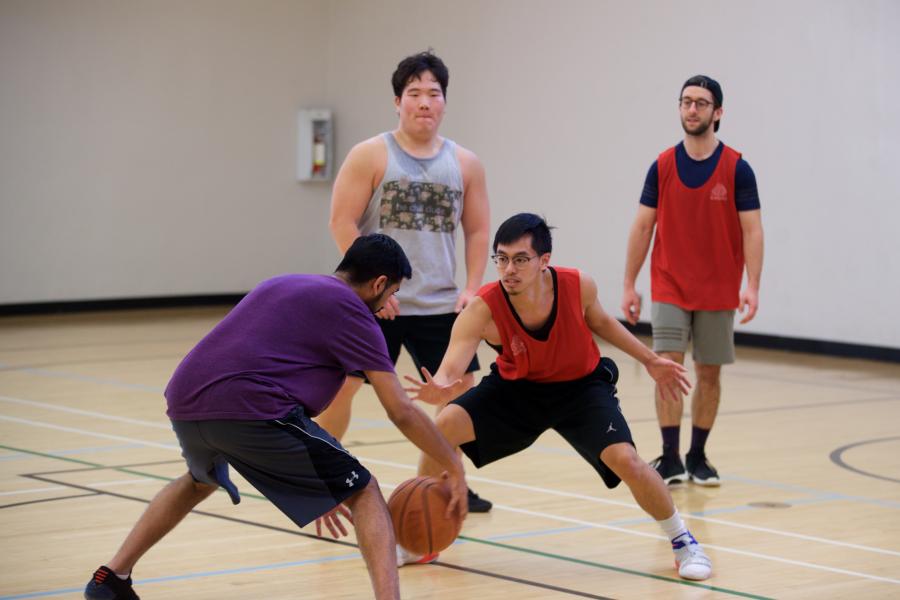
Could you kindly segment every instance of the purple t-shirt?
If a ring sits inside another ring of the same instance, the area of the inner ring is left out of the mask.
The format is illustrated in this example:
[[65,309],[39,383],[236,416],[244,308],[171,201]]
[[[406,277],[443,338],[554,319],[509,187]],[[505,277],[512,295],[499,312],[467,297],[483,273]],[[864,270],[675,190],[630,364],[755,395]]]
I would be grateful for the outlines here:
[[350,371],[367,370],[395,372],[382,333],[370,309],[346,283],[331,275],[280,275],[260,283],[183,359],[166,388],[167,414],[172,420],[205,420],[216,419],[263,420],[283,417],[299,404],[304,407],[309,416],[316,416],[330,403]]

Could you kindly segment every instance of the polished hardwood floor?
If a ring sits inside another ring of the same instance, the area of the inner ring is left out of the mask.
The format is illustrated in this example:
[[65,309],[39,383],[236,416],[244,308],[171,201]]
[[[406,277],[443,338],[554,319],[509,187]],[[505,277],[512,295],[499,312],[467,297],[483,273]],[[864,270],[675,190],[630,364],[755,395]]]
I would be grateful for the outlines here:
[[[492,513],[468,517],[459,541],[431,565],[402,568],[403,598],[437,599],[652,598],[899,598],[900,582],[900,365],[740,348],[737,363],[724,370],[722,407],[707,450],[723,477],[721,488],[679,487],[671,491],[694,534],[705,545],[716,566],[712,580],[698,584],[678,580],[667,543],[623,486],[611,491],[557,435],[549,432],[523,453],[467,474],[472,488],[495,503]],[[165,482],[185,472],[176,441],[165,417],[162,391],[179,359],[226,313],[222,308],[197,308],[0,318],[0,598],[78,598],[92,570],[110,557],[150,499]],[[143,559],[134,575],[141,598],[193,599],[368,598],[371,594],[365,568],[351,537],[337,542],[316,538],[312,526],[301,531],[235,474],[245,501],[232,507],[225,494],[215,493]],[[385,492],[414,474],[418,451],[390,424],[370,389],[362,390],[345,445],[375,472]],[[619,395],[642,458],[651,460],[660,449],[650,380],[637,363],[613,349],[601,348],[620,365]],[[411,363],[404,357],[397,371],[412,374]],[[689,420],[684,421],[682,445],[688,444]],[[483,366],[491,360],[490,349],[481,352]]]

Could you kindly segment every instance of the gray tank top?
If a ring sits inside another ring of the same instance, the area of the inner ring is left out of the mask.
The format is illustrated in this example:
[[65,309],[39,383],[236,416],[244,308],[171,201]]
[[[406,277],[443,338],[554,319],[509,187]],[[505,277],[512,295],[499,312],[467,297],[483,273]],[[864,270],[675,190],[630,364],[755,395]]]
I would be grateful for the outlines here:
[[413,273],[411,279],[402,283],[398,298],[402,315],[429,315],[453,312],[459,293],[455,280],[456,260],[455,240],[463,208],[463,177],[456,153],[456,144],[446,137],[440,151],[433,157],[422,159],[411,156],[400,147],[390,132],[382,134],[388,153],[388,160],[383,179],[375,190],[359,225],[362,235],[379,232],[391,236],[402,246],[410,261]]

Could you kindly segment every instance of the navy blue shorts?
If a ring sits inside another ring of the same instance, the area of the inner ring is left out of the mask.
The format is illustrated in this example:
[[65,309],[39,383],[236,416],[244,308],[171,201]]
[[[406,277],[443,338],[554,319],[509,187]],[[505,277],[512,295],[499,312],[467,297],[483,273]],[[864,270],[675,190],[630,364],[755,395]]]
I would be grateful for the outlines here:
[[466,410],[472,420],[476,439],[461,446],[462,450],[478,468],[527,448],[543,433],[549,429],[557,431],[597,472],[610,489],[620,484],[620,478],[600,460],[600,453],[609,445],[624,442],[634,445],[628,425],[622,413],[616,393],[615,384],[618,378],[618,369],[611,359],[603,357],[593,372],[582,378],[572,381],[541,383],[524,380],[505,380],[498,374],[495,363],[491,367],[491,373],[483,378],[479,384],[452,402]]
[[[436,373],[449,344],[452,327],[458,315],[454,313],[447,314],[399,316],[392,320],[376,318],[385,338],[389,355],[393,363],[396,364],[402,347],[406,348],[415,365],[417,374],[421,377],[421,366],[427,368],[432,375]],[[477,371],[480,366],[476,355],[466,369],[466,373]],[[353,372],[353,376],[364,377],[363,372]]]
[[195,481],[224,487],[236,505],[240,500],[237,489],[228,477],[228,465],[232,467],[301,528],[368,486],[371,476],[367,469],[334,438],[305,415],[299,406],[281,419],[267,420],[235,420],[171,421],[190,472]]

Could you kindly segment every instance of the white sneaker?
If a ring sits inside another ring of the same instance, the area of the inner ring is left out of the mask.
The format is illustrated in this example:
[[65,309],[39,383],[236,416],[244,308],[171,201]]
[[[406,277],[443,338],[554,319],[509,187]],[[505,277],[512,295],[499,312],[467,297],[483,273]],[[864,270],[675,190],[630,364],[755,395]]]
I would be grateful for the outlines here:
[[691,580],[706,580],[711,576],[712,570],[711,561],[699,544],[688,531],[672,540],[672,545],[675,556],[675,564],[680,577]]
[[439,558],[439,553],[435,553],[420,555],[412,554],[397,543],[396,548],[397,564],[398,568],[410,564],[429,564],[434,562]]

